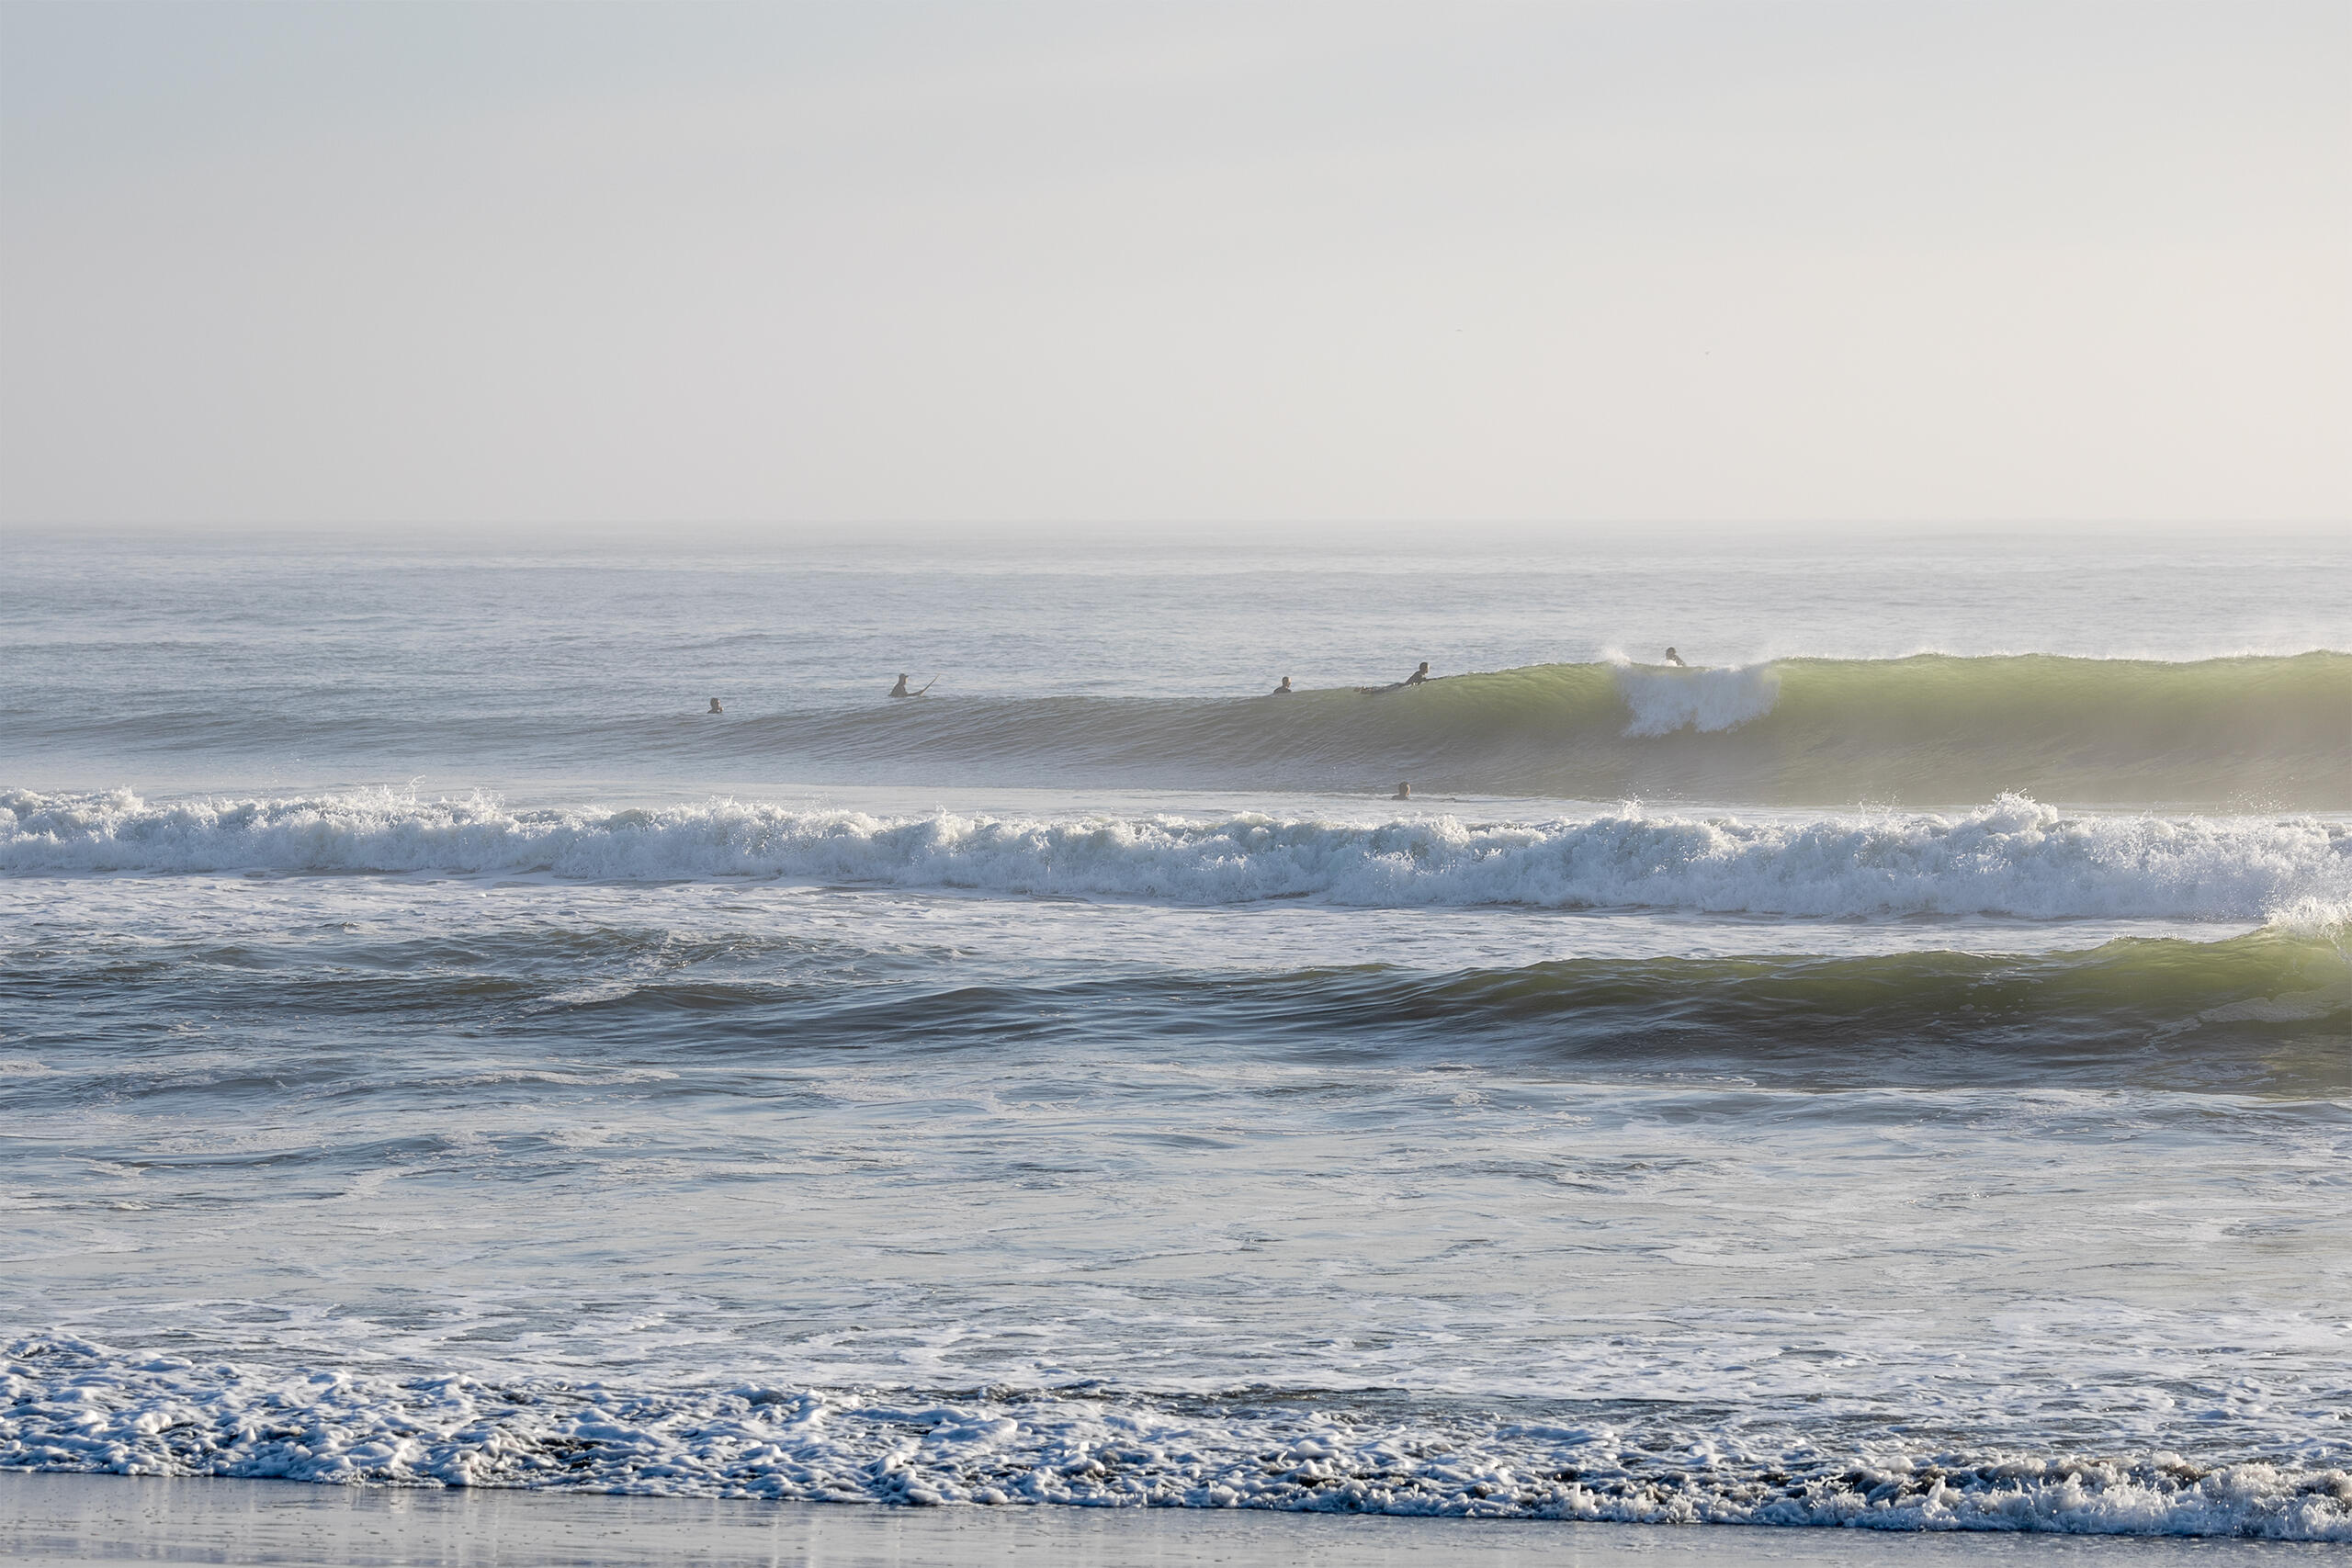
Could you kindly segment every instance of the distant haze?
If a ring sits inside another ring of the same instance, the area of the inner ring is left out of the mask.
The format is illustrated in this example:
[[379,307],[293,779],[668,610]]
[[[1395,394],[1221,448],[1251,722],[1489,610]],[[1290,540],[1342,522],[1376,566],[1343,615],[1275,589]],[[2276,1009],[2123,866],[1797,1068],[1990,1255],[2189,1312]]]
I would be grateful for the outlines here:
[[1708,519],[1731,523],[2247,519],[2325,525],[2352,513],[2352,6],[2314,4],[1861,3],[1253,4],[0,6],[0,522],[1047,522]]

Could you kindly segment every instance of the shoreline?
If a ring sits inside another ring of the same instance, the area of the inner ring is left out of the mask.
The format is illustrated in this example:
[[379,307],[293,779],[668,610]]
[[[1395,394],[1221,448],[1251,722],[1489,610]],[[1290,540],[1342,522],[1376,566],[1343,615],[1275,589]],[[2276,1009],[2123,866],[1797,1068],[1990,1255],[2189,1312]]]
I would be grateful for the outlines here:
[[1934,1568],[1964,1563],[2102,1568],[2346,1560],[2342,1545],[2202,1538],[2026,1534],[1985,1531],[1899,1532],[1828,1528],[1635,1525],[1222,1510],[1035,1506],[928,1508],[486,1489],[382,1488],[221,1478],[155,1478],[79,1472],[0,1471],[0,1556],[18,1565],[139,1563],[313,1564],[332,1568],[594,1565],[670,1562],[804,1568],[910,1568],[910,1564],[1020,1563],[1025,1568],[1092,1568],[1098,1565],[1350,1568],[1441,1561],[1471,1568],[1615,1568],[1630,1564],[1801,1568]]

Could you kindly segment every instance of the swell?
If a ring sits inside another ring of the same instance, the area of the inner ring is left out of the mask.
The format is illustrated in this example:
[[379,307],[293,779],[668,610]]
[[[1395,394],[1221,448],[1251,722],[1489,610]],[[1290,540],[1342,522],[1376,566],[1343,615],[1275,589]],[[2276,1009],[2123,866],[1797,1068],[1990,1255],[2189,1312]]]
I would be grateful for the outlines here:
[[896,818],[723,800],[659,808],[512,810],[490,796],[429,800],[393,792],[150,803],[132,794],[48,795],[0,793],[0,872],[17,875],[66,873],[435,873],[552,875],[623,882],[762,876],[841,884],[1220,906],[1302,897],[1356,907],[1645,908],[1814,917],[1984,916],[2258,920],[2295,910],[2324,922],[2352,905],[2352,828],[2311,818],[2213,818],[2068,813],[2014,795],[1966,813],[1840,816],[1787,822],[1639,811],[1548,822],[1464,822],[1450,818],[1363,822],[1262,816],[1043,818],[933,814]]
[[2027,954],[1931,951],[1861,956],[1587,958],[1442,972],[1388,964],[1243,972],[1079,964],[963,978],[923,953],[845,965],[788,939],[737,938],[650,964],[634,942],[553,959],[535,933],[343,943],[265,963],[236,943],[145,950],[135,964],[109,957],[13,966],[0,980],[27,1068],[11,1085],[30,1112],[86,1092],[76,1054],[90,1040],[142,1040],[146,1021],[165,1009],[202,1015],[240,1042],[192,1077],[164,1062],[129,1071],[110,1054],[91,1060],[113,1096],[216,1103],[243,1086],[330,1082],[344,1069],[308,1043],[322,1020],[367,1048],[377,1071],[345,1092],[399,1097],[450,1074],[518,1065],[543,1074],[550,1047],[582,1072],[604,1063],[685,1077],[647,1094],[724,1092],[733,1072],[765,1073],[782,1055],[1067,1050],[1097,1064],[1114,1051],[1203,1060],[1234,1051],[1308,1060],[1505,1062],[1522,1071],[1634,1079],[1715,1076],[1792,1088],[2014,1084],[2327,1096],[2352,1091],[2352,965],[2334,937],[2277,925],[2220,942],[2123,938],[2092,949]]
[[559,1026],[574,1034],[662,1047],[706,1068],[726,1060],[763,1060],[777,1048],[974,1050],[1058,1043],[1089,1053],[1114,1045],[1191,1054],[1230,1043],[1312,1058],[1510,1062],[1527,1070],[1635,1078],[1722,1075],[1786,1088],[2012,1084],[2326,1096],[2352,1090],[2352,966],[2334,941],[2268,929],[2219,943],[2125,938],[2092,950],[2029,955],[1933,952],[1857,957],[1568,959],[1525,966],[1430,973],[1386,965],[1244,975],[1121,974],[1082,979],[941,987],[934,982],[791,988],[682,976],[647,978],[561,1009]]

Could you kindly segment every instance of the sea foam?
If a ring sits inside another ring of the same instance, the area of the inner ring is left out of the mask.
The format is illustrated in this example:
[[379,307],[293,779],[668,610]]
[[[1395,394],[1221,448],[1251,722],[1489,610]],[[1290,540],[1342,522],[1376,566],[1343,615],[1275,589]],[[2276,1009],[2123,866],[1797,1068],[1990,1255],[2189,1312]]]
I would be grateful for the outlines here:
[[1487,1413],[1370,1414],[1332,1397],[1170,1401],[1117,1393],[995,1390],[984,1394],[740,1386],[672,1390],[616,1384],[203,1364],[62,1336],[19,1339],[0,1354],[0,1467],[139,1474],[266,1477],[354,1484],[482,1486],[863,1503],[1235,1507],[1400,1515],[2352,1540],[2352,1476],[2341,1469],[2288,1463],[2191,1464],[2169,1453],[2077,1456],[1997,1450],[1954,1452],[1887,1444],[1842,1452],[1793,1433],[1752,1432],[1736,1454],[1682,1433],[1683,1462],[1655,1463],[1661,1444],[1602,1423],[1565,1427]]
[[1780,689],[1780,672],[1775,666],[1729,667],[1694,671],[1617,663],[1612,666],[1616,684],[1631,716],[1623,733],[1629,738],[1660,737],[1682,730],[1713,733],[1735,729],[1771,712]]
[[1552,908],[1645,908],[1811,917],[1968,916],[2260,920],[2276,914],[2298,919],[2352,902],[2352,829],[2315,818],[2211,818],[2075,814],[2014,795],[1971,812],[1757,820],[1629,810],[1580,820],[1475,822],[1450,817],[1365,822],[1265,816],[1044,818],[935,814],[892,818],[724,800],[662,807],[513,809],[489,796],[431,800],[383,792],[152,804],[126,791],[95,795],[0,794],[0,873],[539,874],[610,882],[772,877],[839,884],[1220,905],[1302,897],[1354,907],[1512,905]]

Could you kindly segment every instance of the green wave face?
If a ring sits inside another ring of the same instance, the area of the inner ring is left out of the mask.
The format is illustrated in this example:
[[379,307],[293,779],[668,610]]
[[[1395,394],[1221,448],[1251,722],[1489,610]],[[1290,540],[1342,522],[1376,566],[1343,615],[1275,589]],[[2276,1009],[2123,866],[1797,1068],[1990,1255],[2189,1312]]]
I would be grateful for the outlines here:
[[2352,655],[2318,651],[2290,658],[2240,658],[2180,664],[2032,655],[1987,659],[1924,655],[1892,660],[1788,660],[1744,669],[1702,671],[1614,665],[1543,666],[1438,681],[1419,689],[1366,696],[1347,691],[1308,694],[1306,722],[1265,734],[1245,720],[1227,737],[1239,763],[1296,760],[1408,777],[1439,788],[1601,799],[1631,797],[1800,806],[1872,804],[1928,807],[1976,804],[2008,791],[2072,805],[2352,810]]
[[1539,1056],[1681,1072],[1712,1071],[1822,1088],[1884,1081],[2099,1086],[2335,1096],[2352,1089],[2352,971],[2337,932],[2301,933],[2273,927],[2221,942],[2124,938],[2091,950],[2009,956],[1934,952],[1861,957],[1657,959],[1629,963],[1578,960],[1442,977],[1377,998],[1382,1027],[1514,1036]]
[[2101,803],[2164,803],[2340,808],[2352,805],[2352,656],[2316,652],[2292,659],[2231,659],[2187,664],[2027,657],[1965,660],[1928,655],[1883,664],[1802,660],[1782,667],[1782,693],[1762,732],[1795,756],[1783,758],[1783,775],[1797,792],[1818,788],[1826,775],[1841,777],[1867,796],[1961,798],[1991,784],[2047,798]]
[[[2023,954],[1932,951],[1865,956],[1575,958],[1515,967],[1433,972],[1377,964],[1216,976],[1121,974],[1078,981],[918,987],[877,999],[868,990],[799,987],[763,991],[694,976],[645,985],[567,1014],[577,1037],[654,1041],[682,1062],[710,1063],[737,1051],[763,1055],[785,1030],[801,1046],[854,1048],[890,1043],[938,1053],[996,1050],[1022,1019],[1080,1020],[1090,1038],[1182,1054],[1196,1041],[1241,1039],[1336,1061],[1469,1061],[1543,1077],[1597,1081],[1740,1082],[1800,1091],[1894,1087],[2126,1089],[2335,1100],[2352,1091],[2352,974],[2337,930],[2302,932],[2274,927],[2219,942],[2123,938],[2092,949]],[[416,1008],[455,1005],[438,997],[418,997]]]
[[2177,663],[2031,655],[1980,658],[1922,655],[1890,660],[1790,660],[1710,671],[1611,663],[1545,665],[1440,678],[1412,688],[1327,689],[1247,699],[1069,697],[886,705],[891,711],[800,712],[692,734],[713,763],[786,759],[813,777],[885,781],[948,777],[968,784],[1370,791],[1409,780],[1417,791],[1739,806],[1969,807],[2010,793],[2068,806],[2257,810],[2352,810],[2352,654],[2319,652]]

